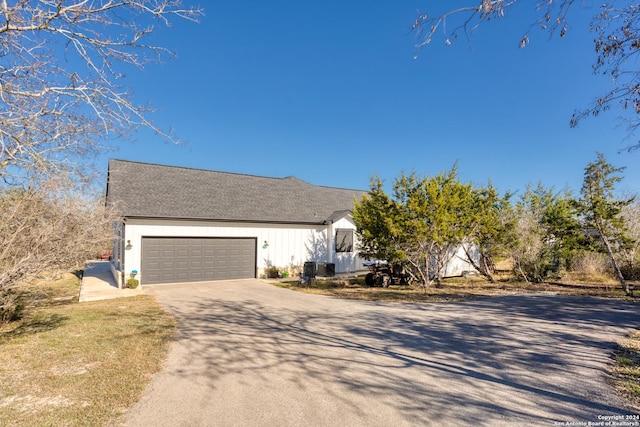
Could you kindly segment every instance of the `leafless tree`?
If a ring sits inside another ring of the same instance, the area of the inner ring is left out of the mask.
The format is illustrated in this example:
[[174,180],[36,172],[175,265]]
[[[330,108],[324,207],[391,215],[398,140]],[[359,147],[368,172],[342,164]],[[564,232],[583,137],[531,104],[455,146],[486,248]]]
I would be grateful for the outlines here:
[[[630,278],[635,279],[640,279],[640,199],[634,198],[633,202],[623,207],[622,214],[627,235],[629,239],[621,249],[621,260],[624,268],[627,272]],[[633,196],[626,196],[630,199]]]
[[541,228],[541,222],[540,213],[520,208],[518,214],[515,224],[515,233],[518,237],[518,244],[513,246],[511,255],[514,260],[514,272],[517,277],[520,277],[527,282],[532,281],[541,281],[543,276],[543,271],[544,263],[540,261],[545,258],[544,254],[546,247],[544,240],[544,234]]
[[167,49],[145,43],[157,23],[168,26],[175,17],[196,21],[203,13],[198,7],[183,7],[180,0],[23,0],[11,2],[0,0],[0,178],[9,185],[23,182],[36,174],[60,175],[62,170],[80,173],[83,169],[75,159],[88,157],[103,150],[109,138],[126,136],[138,126],[147,126],[171,141],[172,136],[155,125],[147,117],[148,107],[134,104],[126,88],[119,86],[125,71],[159,60],[171,54]]
[[[583,119],[617,107],[621,110],[621,119],[627,127],[629,136],[633,136],[640,126],[640,71],[638,58],[640,54],[640,5],[637,1],[619,0],[612,0],[601,5],[599,11],[591,20],[590,29],[595,34],[594,45],[596,56],[593,66],[594,73],[608,75],[613,83],[613,88],[608,92],[600,96],[588,107],[575,111],[569,124],[574,128]],[[518,40],[519,47],[524,48],[529,44],[532,29],[537,28],[564,37],[570,29],[570,12],[585,4],[574,0],[538,0],[532,3],[515,0],[467,0],[466,5],[452,9],[440,14],[419,13],[412,30],[421,38],[416,48],[420,49],[431,43],[440,32],[446,45],[450,45],[462,35],[468,40],[474,30],[484,23],[507,16],[514,7],[519,6],[532,8],[532,21]],[[640,141],[637,140],[628,146],[628,150],[640,149]]]
[[69,186],[73,182],[65,178],[56,178],[45,181],[40,181],[28,187],[0,190],[0,321],[10,319],[15,313],[20,292],[16,292],[21,285],[44,274],[50,275],[82,268],[85,261],[96,257],[99,252],[111,247],[113,221],[117,218],[114,209],[106,206],[102,197],[87,198],[85,188],[80,191]]
[[140,126],[150,128],[172,142],[173,136],[152,123],[147,116],[150,108],[133,103],[127,88],[120,85],[126,72],[166,58],[172,54],[168,49],[147,42],[157,25],[168,26],[175,19],[198,20],[202,14],[200,7],[185,7],[180,0],[26,0],[12,1],[0,0],[0,320],[15,315],[17,287],[45,272],[52,273],[81,267],[83,262],[110,246],[112,221],[115,217],[99,198],[87,196],[86,187],[80,186],[93,156],[107,148],[110,141],[128,136]]

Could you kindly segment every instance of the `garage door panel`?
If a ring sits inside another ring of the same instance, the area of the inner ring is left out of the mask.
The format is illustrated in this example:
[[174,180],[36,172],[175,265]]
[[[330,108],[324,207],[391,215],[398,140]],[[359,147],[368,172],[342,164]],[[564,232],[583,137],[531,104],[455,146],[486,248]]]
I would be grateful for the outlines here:
[[158,282],[160,276],[157,274],[153,273],[149,273],[149,275],[148,280],[152,283]]
[[[174,282],[184,282],[189,281],[189,275],[186,273],[188,272],[178,272],[174,275],[175,279]],[[171,277],[168,275],[164,277]]]
[[142,237],[141,283],[145,284],[200,281],[245,278],[255,278],[256,260],[256,239],[252,238],[166,238]]

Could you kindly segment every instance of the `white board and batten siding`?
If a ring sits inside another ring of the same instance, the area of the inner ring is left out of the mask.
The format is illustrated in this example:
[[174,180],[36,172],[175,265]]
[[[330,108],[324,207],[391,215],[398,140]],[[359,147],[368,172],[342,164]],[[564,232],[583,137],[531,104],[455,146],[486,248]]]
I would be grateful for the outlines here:
[[335,263],[336,272],[347,273],[352,273],[361,272],[367,270],[363,265],[364,259],[358,255],[356,248],[357,246],[357,239],[355,235],[355,225],[348,217],[344,217],[332,223],[328,234],[331,236],[331,239],[335,239],[337,230],[341,229],[345,229],[353,230],[353,252],[335,252],[336,243],[332,240],[329,245],[332,249],[332,257],[328,262]]
[[274,266],[279,268],[301,266],[307,261],[324,262],[333,262],[336,266],[336,273],[354,272],[362,269],[362,260],[355,252],[355,243],[353,253],[335,253],[335,233],[337,229],[355,229],[354,224],[345,217],[332,224],[322,225],[308,225],[258,224],[166,220],[149,220],[127,219],[123,235],[120,242],[114,242],[114,247],[123,248],[122,261],[118,263],[119,269],[123,268],[126,276],[134,269],[141,273],[142,242],[143,238],[157,237],[172,238],[253,238],[256,242],[256,274],[257,278],[267,267]]

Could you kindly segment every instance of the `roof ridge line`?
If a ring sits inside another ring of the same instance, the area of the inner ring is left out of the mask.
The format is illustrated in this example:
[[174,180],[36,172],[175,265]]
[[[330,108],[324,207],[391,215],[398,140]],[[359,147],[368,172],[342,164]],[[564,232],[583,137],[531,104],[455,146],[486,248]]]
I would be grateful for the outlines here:
[[310,185],[317,186],[317,185],[309,183],[305,181],[294,176],[280,177],[266,176],[240,172],[235,172],[216,170],[185,166],[177,165],[172,165],[159,163],[145,162],[133,160],[122,159],[114,158],[109,158],[109,164],[111,161],[133,163],[142,165],[155,166],[174,169],[181,169],[204,172],[210,172],[224,174],[243,176],[267,179],[282,180],[290,178],[294,178],[299,181],[304,182]]

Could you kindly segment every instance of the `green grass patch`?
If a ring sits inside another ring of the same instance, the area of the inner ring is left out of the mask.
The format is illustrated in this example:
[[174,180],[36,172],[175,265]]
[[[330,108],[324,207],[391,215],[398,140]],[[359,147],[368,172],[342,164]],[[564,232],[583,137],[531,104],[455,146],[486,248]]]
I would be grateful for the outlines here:
[[0,327],[0,425],[26,425],[71,426],[104,425],[112,421],[138,400],[153,374],[160,370],[175,329],[175,320],[169,315],[148,295],[78,304],[79,279],[72,275],[60,281],[39,283],[29,293],[33,299],[20,320]]

